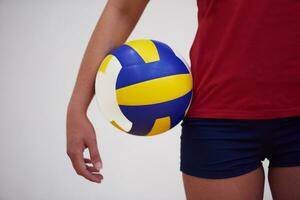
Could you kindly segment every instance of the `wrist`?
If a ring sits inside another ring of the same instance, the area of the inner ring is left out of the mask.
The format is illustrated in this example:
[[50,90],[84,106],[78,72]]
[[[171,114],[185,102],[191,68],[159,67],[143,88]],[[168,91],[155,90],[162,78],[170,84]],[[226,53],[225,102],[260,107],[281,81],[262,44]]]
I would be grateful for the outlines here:
[[82,105],[74,103],[70,101],[70,103],[68,105],[67,111],[67,115],[73,115],[85,117],[87,116],[87,108],[84,108]]

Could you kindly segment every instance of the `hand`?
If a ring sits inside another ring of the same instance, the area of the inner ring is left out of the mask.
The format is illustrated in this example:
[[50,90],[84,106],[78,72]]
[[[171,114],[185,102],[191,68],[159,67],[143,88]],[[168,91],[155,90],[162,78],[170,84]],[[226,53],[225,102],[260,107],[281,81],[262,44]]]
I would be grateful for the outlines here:
[[[93,126],[89,120],[86,115],[81,115],[75,112],[69,111],[67,117],[67,153],[72,162],[73,167],[78,175],[82,176],[87,179],[93,182],[100,183],[103,177],[100,173],[100,169],[102,168],[102,162],[98,151],[96,135]],[[90,158],[84,158],[83,153],[86,148],[88,148],[90,154]]]

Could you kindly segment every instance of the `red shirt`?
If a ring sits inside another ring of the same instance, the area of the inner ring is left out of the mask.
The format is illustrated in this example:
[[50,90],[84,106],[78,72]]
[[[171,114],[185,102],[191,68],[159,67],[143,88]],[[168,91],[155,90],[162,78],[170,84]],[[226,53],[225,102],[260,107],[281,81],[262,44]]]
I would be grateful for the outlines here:
[[187,116],[192,117],[250,119],[279,118],[293,116],[300,116],[300,0],[213,0],[209,0],[204,13],[202,5],[203,0],[198,0],[198,20],[199,24],[196,36],[190,51],[191,67],[193,78],[193,98]]

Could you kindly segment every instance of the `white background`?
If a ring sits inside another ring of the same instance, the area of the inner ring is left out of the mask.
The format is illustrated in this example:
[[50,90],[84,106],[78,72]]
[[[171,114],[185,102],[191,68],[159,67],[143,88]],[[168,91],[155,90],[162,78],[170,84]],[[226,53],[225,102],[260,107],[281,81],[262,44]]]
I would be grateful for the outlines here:
[[[78,200],[86,199],[121,200],[184,200],[184,192],[181,174],[179,170],[180,130],[180,125],[165,134],[149,138],[126,135],[117,131],[103,118],[94,102],[90,106],[89,114],[97,132],[98,141],[104,167],[102,171],[104,179],[100,185],[91,183],[76,175],[66,154],[65,121],[66,107],[71,94],[81,59],[91,34],[105,4],[104,0],[70,0],[50,1],[0,0],[0,89],[1,93],[0,116],[0,200],[63,200],[67,199]],[[188,60],[188,54],[197,27],[196,14],[196,0],[151,0],[130,39],[149,38],[163,41],[179,52]],[[266,179],[266,186],[265,199],[271,199]],[[267,171],[267,161],[263,163]]]

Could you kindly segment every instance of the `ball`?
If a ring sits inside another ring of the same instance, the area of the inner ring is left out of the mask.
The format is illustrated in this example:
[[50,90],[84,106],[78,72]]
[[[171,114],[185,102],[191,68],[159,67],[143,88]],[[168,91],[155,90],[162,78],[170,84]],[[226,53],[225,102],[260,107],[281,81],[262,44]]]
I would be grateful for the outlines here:
[[166,44],[155,40],[142,39],[130,41],[112,50],[103,60],[98,70],[95,83],[95,94],[100,110],[113,126],[126,133],[139,136],[153,136],[163,133],[177,125],[184,117],[189,107],[192,97],[192,75],[190,69],[184,60]]

